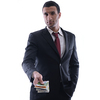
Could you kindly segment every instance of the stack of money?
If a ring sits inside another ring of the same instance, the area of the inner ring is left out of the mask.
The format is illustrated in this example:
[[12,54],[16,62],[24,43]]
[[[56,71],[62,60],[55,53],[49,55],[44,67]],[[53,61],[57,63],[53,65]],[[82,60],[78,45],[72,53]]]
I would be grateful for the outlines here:
[[43,81],[44,84],[41,84],[39,81],[38,85],[37,83],[35,87],[37,92],[40,93],[49,93],[49,81]]

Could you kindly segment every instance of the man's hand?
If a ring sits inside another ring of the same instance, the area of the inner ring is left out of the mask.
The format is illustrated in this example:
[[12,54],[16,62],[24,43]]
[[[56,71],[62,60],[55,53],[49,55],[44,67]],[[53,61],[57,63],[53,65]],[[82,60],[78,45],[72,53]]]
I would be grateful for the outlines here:
[[34,71],[32,75],[32,76],[34,79],[33,84],[35,85],[39,82],[42,84],[44,84],[42,78],[43,78],[41,74],[39,72],[35,71]]

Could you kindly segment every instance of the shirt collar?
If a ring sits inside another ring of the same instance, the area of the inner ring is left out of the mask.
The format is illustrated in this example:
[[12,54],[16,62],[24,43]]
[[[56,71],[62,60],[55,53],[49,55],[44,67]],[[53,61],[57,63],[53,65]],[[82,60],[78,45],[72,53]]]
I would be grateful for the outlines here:
[[[58,31],[61,36],[63,36],[63,34],[61,29],[60,27]],[[53,32],[48,26],[47,29],[52,36],[52,34]]]

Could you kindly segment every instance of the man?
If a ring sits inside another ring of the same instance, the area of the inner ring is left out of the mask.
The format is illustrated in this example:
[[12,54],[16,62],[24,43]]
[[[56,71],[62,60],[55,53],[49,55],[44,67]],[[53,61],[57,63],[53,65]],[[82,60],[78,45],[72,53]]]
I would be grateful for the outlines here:
[[[61,16],[60,9],[59,5],[56,3],[52,1],[49,1],[45,3],[42,10],[45,22],[47,26],[47,27],[41,30],[31,33],[29,37],[24,58],[22,65],[25,72],[32,83],[30,94],[30,100],[71,100],[71,98],[75,89],[77,83],[78,77],[79,64],[77,56],[75,41],[75,35],[69,32],[62,29],[59,25],[59,20]],[[34,87],[39,81],[42,85],[43,83],[43,81],[49,81],[50,91],[49,93],[37,93],[36,89]],[[56,33],[56,37],[55,35]]]

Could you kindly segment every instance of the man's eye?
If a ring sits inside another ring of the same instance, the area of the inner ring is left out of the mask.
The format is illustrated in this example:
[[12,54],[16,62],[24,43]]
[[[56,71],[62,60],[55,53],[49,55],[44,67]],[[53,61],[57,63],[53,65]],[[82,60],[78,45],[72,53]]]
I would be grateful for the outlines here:
[[54,15],[55,13],[56,12],[51,12],[51,15]]
[[46,13],[43,14],[46,16],[48,16],[48,14]]

